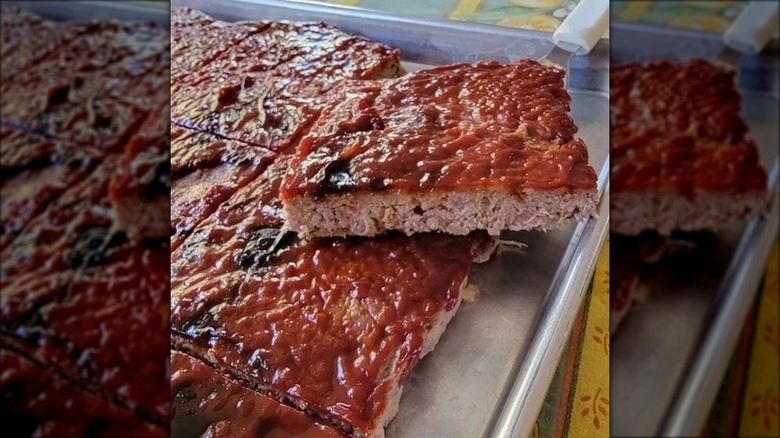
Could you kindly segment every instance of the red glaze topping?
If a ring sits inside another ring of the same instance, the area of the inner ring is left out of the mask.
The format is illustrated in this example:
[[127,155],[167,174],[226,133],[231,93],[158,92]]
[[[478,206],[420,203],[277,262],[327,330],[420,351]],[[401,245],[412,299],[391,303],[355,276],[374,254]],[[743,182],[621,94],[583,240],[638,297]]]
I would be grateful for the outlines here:
[[270,255],[250,258],[249,274],[238,287],[223,292],[219,300],[214,300],[214,294],[204,296],[194,290],[172,291],[172,322],[174,330],[209,348],[208,354],[224,366],[251,377],[281,395],[306,404],[311,409],[341,422],[344,429],[371,430],[386,407],[393,382],[384,379],[386,367],[393,366],[393,375],[402,381],[419,359],[424,336],[441,315],[455,306],[459,299],[459,289],[468,272],[478,239],[432,235],[386,236],[375,239],[322,239],[309,242],[298,241]]
[[171,281],[172,295],[171,306],[175,319],[183,313],[193,297],[212,303],[218,302],[235,289],[243,277],[242,256],[247,248],[257,243],[255,241],[264,237],[267,244],[275,238],[284,221],[282,206],[278,198],[278,188],[283,174],[289,163],[289,157],[280,157],[261,175],[240,189],[220,206],[215,212],[198,225],[190,236],[173,251],[171,258]]
[[177,6],[171,6],[171,38],[176,44],[181,37],[181,32],[187,31],[187,28],[201,28],[215,21],[212,18],[202,12],[185,7]]
[[5,181],[11,176],[24,169],[45,166],[51,164],[75,164],[84,160],[102,157],[106,153],[101,148],[83,145],[64,140],[50,138],[37,134],[23,131],[4,125],[0,125],[0,140],[2,144],[0,151],[0,170],[2,174],[0,181]]
[[241,75],[228,75],[223,69],[212,73],[197,73],[189,77],[187,82],[183,81],[172,86],[172,120],[177,124],[276,151],[283,149],[316,117],[318,98],[310,96],[320,93],[320,88],[308,86],[302,82],[263,73],[255,73],[249,76]]
[[199,23],[190,22],[186,25],[172,25],[171,34],[171,53],[172,57],[171,72],[171,84],[177,83],[215,60],[226,51],[240,43],[249,36],[262,31],[267,26],[262,23],[228,23],[211,21]]
[[655,62],[643,65],[631,64],[613,67],[610,74],[611,80],[610,112],[611,118],[611,181],[614,191],[675,190],[690,196],[700,190],[731,191],[765,190],[767,175],[759,163],[755,143],[744,135],[748,129],[740,116],[740,97],[735,85],[735,72],[703,60],[693,60],[682,64]]
[[300,411],[284,405],[267,396],[245,388],[237,382],[220,374],[201,361],[182,353],[171,352],[172,369],[171,382],[171,392],[174,404],[172,413],[171,428],[171,435],[180,438],[208,436],[213,437],[260,437],[271,436],[281,438],[301,437],[309,438],[344,437],[341,433],[332,428],[316,423]]
[[120,202],[129,195],[138,195],[150,200],[158,196],[169,198],[170,194],[170,125],[168,119],[169,111],[169,105],[166,101],[151,113],[138,133],[132,137],[126,146],[117,173],[112,179],[109,189],[109,196],[113,202]]
[[240,142],[226,139],[173,124],[171,128],[171,173],[174,178],[178,178],[199,169],[207,169],[219,166],[223,163],[238,163],[251,161],[264,153],[272,155],[263,149],[255,148]]
[[[39,17],[16,8],[2,7],[2,44],[0,44],[0,52],[2,56],[2,67],[0,71],[3,84],[8,80],[17,80],[13,77],[28,69],[38,61],[88,30],[84,23],[72,23],[64,24],[45,21]],[[35,38],[34,35],[46,35],[46,38]]]
[[132,413],[78,387],[11,351],[0,349],[0,393],[4,394],[0,401],[0,410],[5,420],[3,427],[4,433],[13,436],[62,437],[66,436],[88,436],[101,437],[114,436],[163,437],[167,436],[167,428],[144,422]]
[[529,60],[522,60],[512,64],[487,63],[449,66],[410,74],[397,79],[370,83],[350,82],[337,87],[334,97],[310,132],[299,144],[295,159],[282,187],[283,200],[302,195],[315,196],[332,192],[361,191],[426,192],[440,190],[465,190],[485,188],[504,188],[518,193],[524,189],[595,189],[595,171],[587,165],[587,149],[582,141],[573,137],[577,129],[568,114],[570,98],[563,86],[563,72]]

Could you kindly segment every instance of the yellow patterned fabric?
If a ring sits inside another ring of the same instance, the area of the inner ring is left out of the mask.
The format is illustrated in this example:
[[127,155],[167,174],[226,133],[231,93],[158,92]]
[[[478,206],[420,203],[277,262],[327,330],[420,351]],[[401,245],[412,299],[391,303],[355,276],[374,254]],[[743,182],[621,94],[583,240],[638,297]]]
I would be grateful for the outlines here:
[[590,438],[609,437],[609,365],[609,312],[609,240],[607,240],[601,253],[594,275],[590,298],[586,312],[588,316],[583,328],[584,333],[574,395],[574,407],[572,411],[568,436]]
[[441,0],[421,2],[417,0],[326,0],[332,4],[353,6],[384,11],[397,14],[414,16],[424,18],[446,18],[452,20],[474,22],[549,32],[553,32],[578,2],[580,0]]
[[688,28],[721,33],[726,30],[733,20],[739,15],[746,3],[734,1],[679,1],[675,2],[661,1],[627,1],[613,3],[613,16],[622,21],[645,23],[676,27]]
[[776,242],[770,257],[762,291],[759,300],[759,304],[751,352],[746,386],[742,402],[741,419],[739,430],[739,436],[780,436],[780,377],[777,372],[780,368],[780,304],[779,257],[780,245]]
[[579,313],[572,331],[567,352],[563,355],[535,426],[532,437],[539,438],[573,437],[596,438],[605,438],[609,436],[610,394],[609,371],[609,240],[607,240],[599,257],[586,301]]

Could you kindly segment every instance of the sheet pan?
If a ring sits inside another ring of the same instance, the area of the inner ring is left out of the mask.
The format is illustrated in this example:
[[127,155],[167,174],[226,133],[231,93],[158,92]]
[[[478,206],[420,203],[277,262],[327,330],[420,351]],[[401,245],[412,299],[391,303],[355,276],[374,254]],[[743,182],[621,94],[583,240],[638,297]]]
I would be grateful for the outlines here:
[[[667,257],[644,271],[640,281],[648,286],[650,294],[646,302],[633,307],[613,338],[611,344],[611,433],[617,436],[698,436],[711,408],[759,285],[768,254],[776,235],[778,223],[777,173],[778,159],[778,74],[777,47],[776,43],[759,56],[740,59],[738,78],[743,101],[743,115],[758,146],[762,164],[770,174],[770,213],[766,218],[730,228],[722,232],[694,237],[700,244],[699,251]],[[613,63],[659,59],[679,61],[696,57],[708,59],[715,58],[723,46],[717,34],[613,22],[611,30]]]
[[[607,177],[608,133],[608,43],[603,41],[589,56],[574,57],[570,65],[574,117],[589,147],[591,164],[599,171],[601,202],[597,219],[548,233],[537,232],[505,233],[502,238],[528,244],[524,251],[507,250],[490,262],[472,269],[471,280],[480,290],[477,301],[463,306],[451,323],[434,352],[420,362],[405,386],[399,412],[387,429],[388,437],[457,436],[488,436],[507,437],[528,436],[539,412],[572,327],[577,311],[581,308],[597,257],[605,238],[609,214]],[[449,63],[496,59],[505,62],[524,57],[541,58],[553,47],[549,34],[465,23],[416,20],[352,8],[341,8],[316,3],[266,0],[175,0],[172,4],[193,7],[222,20],[287,20],[322,21],[401,49],[403,60],[410,70]]]
[[3,7],[21,7],[31,11],[43,17],[55,20],[65,20],[106,19],[134,21],[152,21],[161,26],[168,27],[170,22],[170,11],[169,6],[166,2],[152,1],[117,1],[113,2],[99,1],[39,1],[3,1]]

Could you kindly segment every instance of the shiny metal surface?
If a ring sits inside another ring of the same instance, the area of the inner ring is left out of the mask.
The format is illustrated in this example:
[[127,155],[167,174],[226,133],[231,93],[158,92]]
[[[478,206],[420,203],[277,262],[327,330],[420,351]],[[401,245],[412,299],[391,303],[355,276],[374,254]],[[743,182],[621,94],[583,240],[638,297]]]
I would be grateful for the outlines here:
[[[703,408],[712,406],[719,389],[719,384],[726,372],[730,358],[741,334],[741,325],[735,326],[735,321],[745,321],[759,287],[768,255],[775,240],[778,224],[778,193],[775,189],[768,217],[764,219],[752,221],[747,224],[721,284],[707,325],[708,329],[700,340],[689,368],[685,374],[677,395],[669,409],[661,429],[661,436],[692,436],[700,433],[709,413],[709,409]],[[776,161],[773,174],[773,186],[777,187],[778,166]]]
[[44,17],[55,20],[109,19],[135,21],[135,20],[152,21],[161,26],[168,28],[170,20],[170,13],[169,6],[165,3],[157,1],[129,1],[117,2],[95,1],[35,1],[3,1],[3,7],[23,7]]
[[[731,228],[720,233],[697,237],[700,251],[666,257],[643,271],[642,282],[651,290],[647,301],[634,306],[611,341],[611,433],[616,436],[695,436],[700,434],[735,347],[748,311],[755,297],[768,253],[777,231],[777,179],[770,186],[772,203],[768,218]],[[743,115],[758,146],[762,164],[768,171],[778,164],[778,141],[777,48],[776,44],[762,55],[738,58],[740,86],[743,100]],[[719,55],[723,46],[718,36],[692,31],[658,29],[620,23],[611,27],[613,62],[640,61],[655,59],[683,60],[695,57],[711,58]]]
[[[590,55],[573,57],[569,65],[573,116],[579,127],[579,133],[589,146],[591,164],[599,171],[602,196],[598,219],[546,233],[538,232],[505,233],[502,238],[527,244],[524,250],[506,248],[490,262],[473,268],[470,280],[480,291],[474,303],[464,303],[433,352],[419,363],[406,382],[398,413],[386,430],[388,437],[509,437],[528,436],[538,415],[577,313],[583,302],[600,248],[604,241],[609,217],[606,182],[608,173],[608,44],[604,40]],[[496,59],[505,62],[524,57],[542,58],[553,46],[548,34],[464,23],[418,20],[347,8],[337,8],[315,3],[268,0],[174,0],[173,4],[191,6],[225,20],[248,19],[320,20],[399,48],[408,70],[449,63]]]

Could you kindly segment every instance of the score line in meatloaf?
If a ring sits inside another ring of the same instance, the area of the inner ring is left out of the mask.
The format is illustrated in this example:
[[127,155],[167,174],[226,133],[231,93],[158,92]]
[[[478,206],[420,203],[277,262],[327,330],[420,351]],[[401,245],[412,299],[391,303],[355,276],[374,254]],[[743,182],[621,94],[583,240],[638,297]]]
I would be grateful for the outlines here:
[[678,64],[663,61],[615,66],[611,68],[610,122],[611,152],[611,230],[631,236],[649,229],[667,235],[674,230],[690,231],[722,228],[742,219],[763,214],[766,204],[766,172],[760,165],[756,144],[747,135],[747,127],[740,115],[741,100],[732,69],[703,60],[696,59]]
[[263,437],[267,436],[280,437],[313,437],[336,438],[346,436],[335,429],[317,423],[301,412],[280,403],[274,399],[247,388],[229,377],[222,375],[205,363],[186,354],[174,351],[171,355],[171,393],[173,401],[173,409],[171,427],[171,436],[250,437]]
[[[104,435],[166,436],[170,405],[168,385],[169,228],[168,109],[169,32],[152,24],[110,21],[49,21],[20,9],[2,8],[2,104],[0,166],[0,236],[2,263],[0,274],[0,391],[5,395],[0,405],[3,426],[20,436],[65,436]],[[140,208],[148,210],[128,221],[128,212]]]
[[588,152],[583,140],[574,136],[577,128],[569,115],[570,97],[563,85],[563,71],[526,58],[507,65],[492,62],[446,66],[407,74],[399,78],[373,82],[349,81],[336,86],[316,122],[301,140],[281,191],[290,228],[308,235],[374,235],[397,229],[407,234],[436,231],[462,235],[478,229],[497,235],[501,230],[551,229],[573,220],[584,220],[594,215],[597,196],[595,171],[588,165]]
[[[330,90],[346,79],[359,81],[397,75],[401,71],[397,51],[318,23],[224,23],[189,9],[172,8],[172,102],[171,131],[172,213],[171,320],[174,355],[189,354],[188,365],[173,364],[173,374],[188,367],[210,367],[191,382],[207,393],[212,378],[223,381],[242,394],[262,395],[279,401],[316,422],[352,436],[383,436],[383,428],[395,414],[403,383],[416,362],[431,349],[464,296],[461,290],[473,260],[483,261],[492,253],[496,242],[486,235],[456,236],[425,234],[415,236],[391,235],[378,239],[300,239],[282,228],[286,220],[278,190],[297,140],[317,118]],[[175,399],[173,424],[197,417],[198,430],[253,427],[227,411],[211,417],[208,403],[184,401],[186,416]],[[199,433],[177,429],[183,437]],[[259,50],[274,43],[274,50]],[[212,392],[217,397],[232,397]]]

